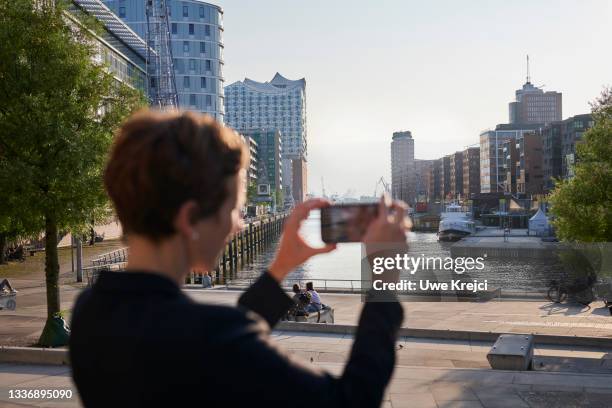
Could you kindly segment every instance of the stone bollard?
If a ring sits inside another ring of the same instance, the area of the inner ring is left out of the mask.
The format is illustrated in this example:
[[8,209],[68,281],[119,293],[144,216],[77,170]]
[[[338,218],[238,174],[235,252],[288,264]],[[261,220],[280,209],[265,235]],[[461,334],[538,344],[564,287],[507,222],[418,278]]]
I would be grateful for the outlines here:
[[534,339],[533,335],[517,334],[504,334],[499,336],[497,340],[487,355],[488,361],[493,369],[508,370],[529,370],[533,357]]

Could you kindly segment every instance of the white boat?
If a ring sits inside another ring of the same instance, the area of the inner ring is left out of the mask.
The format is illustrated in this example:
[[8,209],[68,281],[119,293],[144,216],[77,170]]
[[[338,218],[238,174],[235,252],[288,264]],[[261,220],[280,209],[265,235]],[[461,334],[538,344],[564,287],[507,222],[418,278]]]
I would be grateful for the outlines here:
[[472,218],[469,212],[464,211],[463,207],[455,203],[451,203],[445,207],[445,211],[441,213],[438,234],[438,241],[456,241],[476,231],[475,223]]

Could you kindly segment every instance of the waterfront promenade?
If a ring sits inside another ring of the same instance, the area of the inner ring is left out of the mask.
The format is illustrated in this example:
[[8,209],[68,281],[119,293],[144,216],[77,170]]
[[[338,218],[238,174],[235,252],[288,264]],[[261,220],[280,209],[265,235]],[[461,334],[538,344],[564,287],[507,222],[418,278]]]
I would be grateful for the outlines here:
[[[589,308],[574,304],[554,304],[544,300],[535,301],[496,300],[484,302],[403,302],[406,315],[403,325],[405,328],[483,332],[531,333],[549,335],[580,336],[612,339],[612,317],[601,302],[593,302]],[[35,343],[43,327],[46,314],[45,291],[43,286],[21,289],[17,297],[18,305],[16,311],[0,311],[0,345],[30,345]],[[343,325],[356,325],[362,303],[360,295],[328,293],[321,293],[323,302],[332,305],[335,310],[335,323]],[[194,289],[186,289],[186,293],[197,301],[217,304],[234,305],[241,292],[218,287],[212,290]],[[61,290],[62,310],[66,310],[68,319],[72,305],[82,287],[77,285],[63,285]],[[15,280],[18,289],[20,289],[19,280]]]

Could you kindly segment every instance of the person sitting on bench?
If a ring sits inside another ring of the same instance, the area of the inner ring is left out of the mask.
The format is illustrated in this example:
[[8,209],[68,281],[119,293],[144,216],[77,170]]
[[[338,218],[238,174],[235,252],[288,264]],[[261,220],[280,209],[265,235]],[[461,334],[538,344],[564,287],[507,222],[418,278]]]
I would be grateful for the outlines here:
[[322,305],[320,297],[318,293],[314,290],[313,286],[313,282],[307,282],[306,287],[306,291],[310,296],[310,302],[307,308],[306,309],[307,312],[316,312],[321,310],[322,309]]

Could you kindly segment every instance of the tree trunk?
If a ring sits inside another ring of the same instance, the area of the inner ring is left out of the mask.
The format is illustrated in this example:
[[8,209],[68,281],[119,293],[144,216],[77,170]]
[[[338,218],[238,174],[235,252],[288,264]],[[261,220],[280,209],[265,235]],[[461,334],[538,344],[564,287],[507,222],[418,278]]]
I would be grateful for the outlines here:
[[0,233],[0,264],[4,264],[6,261],[5,257],[6,243],[6,236],[4,233]]
[[47,314],[49,319],[60,311],[59,275],[59,265],[57,245],[58,245],[58,234],[57,225],[54,217],[46,214],[45,221],[45,271],[46,281],[47,303]]
[[47,299],[47,319],[39,340],[39,345],[45,347],[54,347],[67,345],[70,331],[62,317],[59,317],[60,307],[59,276],[59,264],[57,247],[58,241],[58,234],[56,221],[53,215],[47,214],[45,217],[45,268]]

